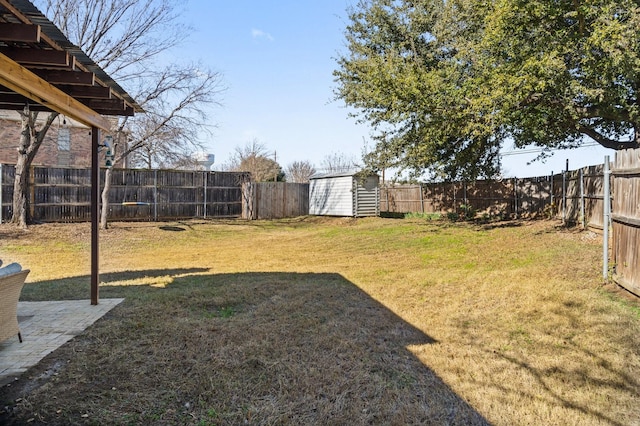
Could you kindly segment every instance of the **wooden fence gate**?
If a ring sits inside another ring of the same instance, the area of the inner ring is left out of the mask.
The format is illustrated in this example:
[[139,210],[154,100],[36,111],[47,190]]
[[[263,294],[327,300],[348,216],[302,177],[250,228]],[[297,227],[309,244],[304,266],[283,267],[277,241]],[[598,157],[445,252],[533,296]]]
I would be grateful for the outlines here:
[[631,149],[616,152],[614,165],[612,170],[613,180],[613,200],[611,220],[612,224],[612,248],[613,278],[615,282],[635,294],[640,296],[640,162],[640,149]]
[[275,219],[302,216],[309,214],[309,183],[263,182],[245,182],[242,188],[243,207],[242,212],[242,218],[251,220],[260,219]]

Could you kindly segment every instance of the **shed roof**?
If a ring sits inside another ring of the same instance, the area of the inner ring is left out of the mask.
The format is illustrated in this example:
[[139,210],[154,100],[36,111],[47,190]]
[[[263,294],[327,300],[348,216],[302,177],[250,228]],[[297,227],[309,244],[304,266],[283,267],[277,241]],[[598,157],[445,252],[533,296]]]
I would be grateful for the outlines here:
[[[328,172],[322,173],[316,173],[311,176],[310,179],[322,179],[329,178],[346,177],[350,177],[363,174],[364,172],[358,169],[348,169],[348,170]],[[365,176],[377,176],[377,174],[373,173],[366,173]]]

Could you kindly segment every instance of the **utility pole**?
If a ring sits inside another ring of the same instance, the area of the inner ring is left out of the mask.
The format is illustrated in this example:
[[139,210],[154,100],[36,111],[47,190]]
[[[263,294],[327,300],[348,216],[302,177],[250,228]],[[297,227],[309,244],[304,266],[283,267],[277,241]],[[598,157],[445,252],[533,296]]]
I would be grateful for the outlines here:
[[274,149],[274,163],[275,161],[274,170],[274,182],[277,182],[278,169],[277,164],[277,153]]

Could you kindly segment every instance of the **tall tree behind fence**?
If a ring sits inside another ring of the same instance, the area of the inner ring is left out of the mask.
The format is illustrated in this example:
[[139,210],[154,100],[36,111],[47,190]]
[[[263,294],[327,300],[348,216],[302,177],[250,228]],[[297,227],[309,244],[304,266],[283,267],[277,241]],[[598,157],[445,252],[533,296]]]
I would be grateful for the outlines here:
[[640,238],[640,150],[634,150],[630,149],[616,152],[612,173],[614,181],[613,187],[612,222],[612,248],[613,278],[619,285],[640,296],[640,248],[639,244]]
[[254,182],[248,182],[243,185],[243,193],[244,205],[242,217],[246,219],[273,219],[302,216],[309,214],[309,183],[262,182],[258,183]]
[[[112,185],[109,195],[109,220],[157,220],[199,217],[233,218],[240,217],[242,213],[242,184],[249,179],[249,173],[189,171],[123,169],[113,169]],[[32,167],[30,171],[30,215],[33,221],[52,222],[90,221],[91,209],[91,169]],[[7,221],[11,216],[11,209],[15,169],[14,165],[0,165],[0,221]],[[104,169],[99,177],[104,181]]]

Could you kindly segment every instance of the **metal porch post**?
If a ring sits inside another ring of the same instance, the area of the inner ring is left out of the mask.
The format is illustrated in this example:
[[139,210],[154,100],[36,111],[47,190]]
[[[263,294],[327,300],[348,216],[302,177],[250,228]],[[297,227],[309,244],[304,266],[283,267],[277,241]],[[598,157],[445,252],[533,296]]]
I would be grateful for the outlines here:
[[92,138],[91,163],[91,305],[97,305],[99,297],[98,295],[99,275],[99,212],[100,194],[99,187],[100,173],[98,158],[100,132],[97,127],[93,127],[91,132]]

